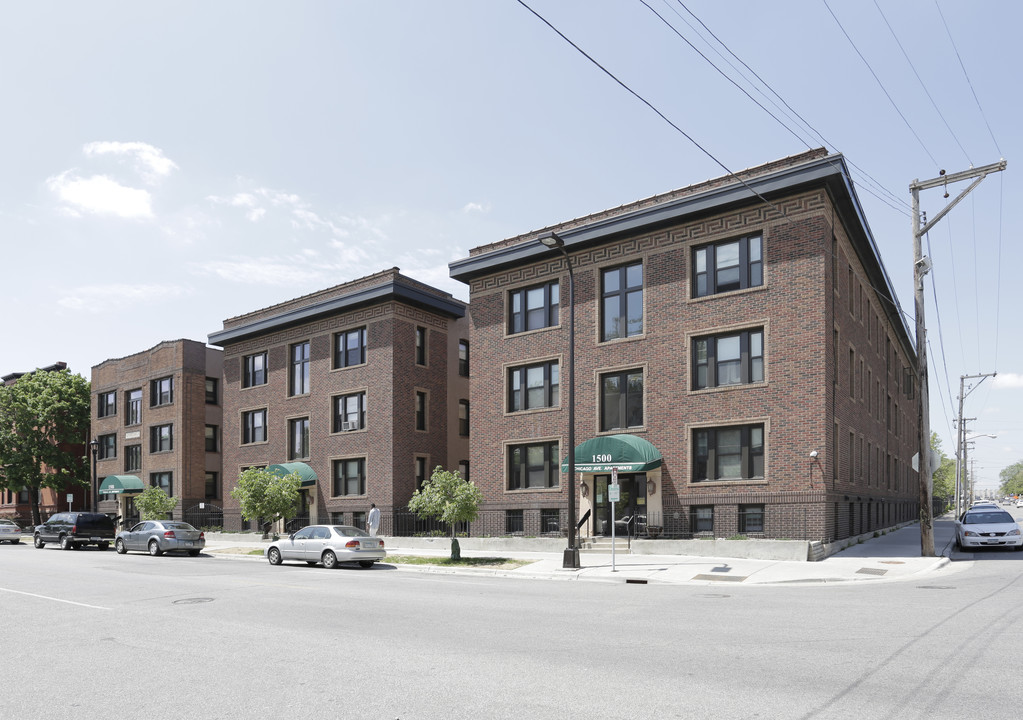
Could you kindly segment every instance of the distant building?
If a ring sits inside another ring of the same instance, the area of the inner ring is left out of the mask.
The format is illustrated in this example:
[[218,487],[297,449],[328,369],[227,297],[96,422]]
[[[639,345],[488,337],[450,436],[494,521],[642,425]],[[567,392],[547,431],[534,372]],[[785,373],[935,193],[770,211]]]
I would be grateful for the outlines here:
[[[44,487],[40,488],[39,507],[42,520],[57,511],[72,509],[83,510],[89,508],[89,493],[88,488],[69,482],[66,487],[56,489]],[[31,498],[28,490],[0,490],[0,517],[14,520],[24,528],[31,526]],[[18,379],[31,372],[55,372],[67,369],[67,364],[63,361],[32,371],[11,373],[0,377],[4,385],[13,385]],[[85,437],[83,442],[67,448],[85,456]],[[70,503],[67,495],[71,495]]]
[[300,506],[286,524],[289,529],[320,521],[362,525],[372,502],[383,511],[382,533],[395,531],[388,525],[437,466],[469,474],[468,327],[465,304],[446,293],[402,275],[394,268],[224,321],[223,330],[209,334],[209,343],[224,348],[224,489],[225,526],[231,529],[255,527],[241,518],[239,502],[229,495],[240,473],[248,467],[268,467],[283,473],[298,471],[303,480]]
[[[917,517],[919,492],[912,459],[919,446],[914,344],[857,198],[843,156],[811,152],[477,248],[450,266],[451,276],[470,286],[473,426],[470,461],[487,510],[503,512],[506,533],[565,532],[567,492],[576,492],[583,536],[625,532],[654,536],[774,537],[828,540],[847,537]],[[540,242],[554,233],[563,240],[575,277],[575,479],[567,479],[562,463],[567,456],[567,379],[569,278],[563,253]],[[608,486],[617,471],[621,498],[612,508]]]
[[206,527],[222,525],[222,392],[223,353],[200,342],[185,339],[163,342],[150,349],[123,358],[106,360],[92,368],[92,432],[98,444],[96,465],[98,510],[122,518],[122,525],[128,525],[139,516],[130,499],[152,484],[163,488],[168,495],[179,500],[172,517]]

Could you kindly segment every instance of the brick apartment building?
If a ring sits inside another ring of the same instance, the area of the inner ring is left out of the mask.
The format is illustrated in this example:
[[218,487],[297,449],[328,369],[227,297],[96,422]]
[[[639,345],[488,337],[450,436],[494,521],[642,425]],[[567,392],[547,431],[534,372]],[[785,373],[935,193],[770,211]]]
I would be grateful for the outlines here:
[[[89,507],[89,489],[75,483],[68,483],[64,488],[54,488],[40,487],[39,492],[39,509],[42,520],[58,511],[72,509],[84,510]],[[5,489],[0,491],[0,517],[13,520],[23,527],[30,527],[32,515],[30,494],[28,490],[16,490]],[[57,372],[67,369],[67,364],[62,361],[30,372]],[[5,385],[12,385],[27,372],[14,372],[0,377],[0,381]],[[82,443],[67,447],[69,451],[84,457],[86,453],[84,437]],[[69,493],[73,498],[68,501]]]
[[470,461],[488,510],[503,511],[508,532],[564,532],[567,503],[567,379],[569,278],[562,249],[544,245],[540,238],[561,238],[574,274],[576,491],[582,536],[606,534],[612,527],[608,486],[613,468],[618,468],[621,498],[614,507],[619,532],[678,537],[710,535],[832,540],[884,527],[918,516],[918,479],[910,461],[917,450],[918,404],[914,387],[915,348],[841,155],[816,150],[714,180],[478,248],[450,265],[450,275],[470,286],[473,432]]
[[391,520],[437,465],[469,475],[469,435],[468,325],[465,302],[409,278],[394,268],[224,321],[223,330],[210,334],[209,343],[224,348],[224,504],[226,529],[248,528],[230,491],[244,468],[280,466],[283,471],[297,470],[302,477],[301,506],[287,528],[323,521],[363,526],[371,503],[382,509],[383,533],[392,533]]
[[222,456],[221,452],[223,351],[193,340],[164,341],[150,349],[123,358],[106,360],[92,368],[93,437],[96,441],[97,510],[120,517],[122,525],[128,526],[139,515],[129,500],[150,485],[158,485],[179,502],[172,516],[199,526],[222,525],[219,514],[222,497]]

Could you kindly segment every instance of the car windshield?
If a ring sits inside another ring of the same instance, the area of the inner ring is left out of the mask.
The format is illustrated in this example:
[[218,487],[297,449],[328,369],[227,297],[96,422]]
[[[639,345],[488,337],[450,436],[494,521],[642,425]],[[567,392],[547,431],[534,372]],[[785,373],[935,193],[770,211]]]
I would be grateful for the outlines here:
[[338,534],[345,537],[358,537],[369,536],[366,532],[358,528],[350,526],[333,526],[334,531]]
[[0,519],[0,524],[5,525],[14,526],[17,524],[12,521],[5,519]]
[[1015,522],[1014,518],[1008,513],[1003,511],[997,512],[971,512],[966,514],[964,520],[964,524],[990,524],[1011,523]]
[[175,522],[165,521],[161,523],[165,529],[178,530],[188,531],[195,530],[195,528],[189,524],[184,522]]

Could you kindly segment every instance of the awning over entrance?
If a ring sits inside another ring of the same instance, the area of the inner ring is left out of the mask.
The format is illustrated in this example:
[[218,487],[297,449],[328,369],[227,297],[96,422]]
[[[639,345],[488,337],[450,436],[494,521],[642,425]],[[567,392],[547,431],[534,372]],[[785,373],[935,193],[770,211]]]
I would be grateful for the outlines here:
[[299,462],[294,462],[290,463],[278,464],[268,466],[267,470],[283,477],[297,472],[301,480],[300,487],[308,487],[316,485],[318,477],[311,467],[305,463]]
[[[575,448],[575,472],[592,473],[610,473],[613,468],[626,473],[644,472],[660,467],[662,463],[662,455],[649,441],[627,433],[593,438],[582,443]],[[562,464],[562,471],[568,471],[567,455]]]
[[141,492],[144,488],[142,480],[136,476],[130,475],[112,475],[104,478],[99,489],[99,494],[116,494]]

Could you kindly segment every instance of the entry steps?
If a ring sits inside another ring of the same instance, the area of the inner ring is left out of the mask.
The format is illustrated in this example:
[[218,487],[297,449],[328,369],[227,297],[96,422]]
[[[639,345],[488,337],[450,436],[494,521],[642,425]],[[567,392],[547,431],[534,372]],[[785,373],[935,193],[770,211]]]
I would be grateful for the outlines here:
[[613,546],[615,554],[621,553],[626,554],[630,553],[629,537],[616,537],[613,545],[611,537],[599,537],[590,537],[581,539],[580,544],[580,552],[594,554],[611,554]]

